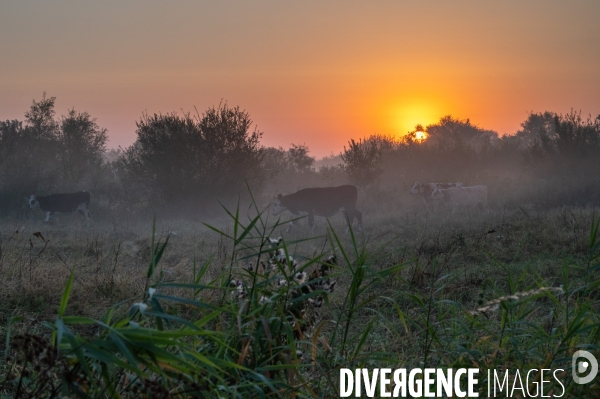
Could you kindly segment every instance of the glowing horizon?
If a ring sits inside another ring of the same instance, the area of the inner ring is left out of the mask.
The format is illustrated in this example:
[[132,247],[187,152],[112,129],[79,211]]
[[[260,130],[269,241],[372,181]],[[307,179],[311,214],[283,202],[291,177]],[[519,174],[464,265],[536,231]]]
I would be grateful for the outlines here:
[[56,114],[66,114],[69,108],[88,112],[109,131],[110,147],[131,145],[135,138],[135,123],[143,113],[202,111],[222,101],[247,110],[263,135],[263,145],[289,147],[291,143],[308,145],[312,155],[319,157],[339,152],[348,141],[376,134],[402,136],[419,124],[426,126],[448,114],[502,134],[516,132],[530,111],[566,113],[573,109],[596,116],[600,111],[600,62],[600,29],[596,28],[594,17],[600,14],[600,2],[590,0],[533,2],[510,1],[494,4],[463,0],[448,4],[444,2],[314,2],[295,4],[264,0],[252,4],[200,3],[167,4],[159,1],[116,3],[81,3],[67,0],[48,3],[3,1],[0,16],[0,49],[4,57],[0,67],[0,119],[22,119],[33,99],[39,100],[44,92],[57,98]]

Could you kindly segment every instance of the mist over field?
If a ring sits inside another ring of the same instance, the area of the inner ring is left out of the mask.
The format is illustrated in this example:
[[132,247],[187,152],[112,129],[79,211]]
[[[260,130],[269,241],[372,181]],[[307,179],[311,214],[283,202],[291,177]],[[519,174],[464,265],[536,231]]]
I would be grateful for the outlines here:
[[215,214],[222,203],[232,207],[239,199],[247,205],[251,192],[260,207],[264,207],[278,194],[289,194],[303,188],[354,184],[360,189],[359,203],[367,212],[422,213],[423,205],[419,196],[410,196],[409,190],[414,181],[429,183],[461,182],[464,186],[487,185],[489,192],[488,200],[492,210],[524,208],[547,209],[565,206],[595,207],[600,199],[597,169],[600,165],[600,116],[582,115],[578,111],[530,113],[517,132],[500,136],[495,132],[449,115],[428,126],[417,125],[413,131],[399,138],[377,135],[353,138],[347,142],[343,152],[316,160],[304,142],[291,143],[288,148],[265,147],[261,142],[262,134],[246,110],[223,102],[202,112],[186,113],[143,114],[137,122],[137,140],[131,147],[107,150],[107,132],[91,114],[73,109],[59,117],[54,106],[56,98],[44,95],[42,99],[34,101],[22,120],[7,120],[0,123],[0,216],[17,220],[36,220],[36,213],[28,211],[28,204],[24,197],[85,190],[92,194],[94,219],[110,221],[146,218],[154,214],[171,218],[198,220]]
[[284,2],[273,0],[247,2],[130,0],[126,2],[0,0],[0,398],[149,398],[324,399],[346,397],[600,398],[600,233],[600,0],[413,1],[409,0]]
[[[544,389],[561,397],[598,397],[599,384],[577,385],[570,378],[571,354],[580,347],[597,352],[600,336],[599,274],[600,118],[573,111],[530,113],[515,134],[503,135],[449,115],[398,138],[376,135],[350,139],[341,153],[316,160],[302,140],[283,148],[265,147],[250,113],[226,101],[200,112],[143,114],[136,123],[137,140],[131,147],[107,150],[107,132],[93,115],[72,108],[59,117],[54,98],[45,95],[25,110],[23,119],[0,121],[0,311],[2,352],[7,360],[0,369],[1,393],[9,397],[57,397],[66,392],[84,397],[223,397],[263,397],[336,397],[340,368],[476,367],[485,370],[561,368],[562,386],[555,381]],[[354,223],[349,233],[343,214],[316,218],[313,230],[301,214],[274,214],[273,198],[307,188],[349,185],[358,187],[356,207],[362,214],[362,225]],[[487,186],[487,202],[456,207],[447,198],[433,204],[429,195],[410,194],[415,182]],[[46,215],[29,197],[81,191],[91,192],[89,221],[77,212]],[[482,376],[478,390],[483,395],[487,382]]]

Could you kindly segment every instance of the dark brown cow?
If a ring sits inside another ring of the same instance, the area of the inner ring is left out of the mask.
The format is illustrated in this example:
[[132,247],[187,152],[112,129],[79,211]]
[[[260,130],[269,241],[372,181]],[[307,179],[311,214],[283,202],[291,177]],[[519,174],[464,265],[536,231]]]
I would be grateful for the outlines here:
[[[351,226],[355,217],[358,219],[359,230],[362,230],[362,213],[356,209],[356,204],[358,193],[357,187],[351,185],[338,186],[338,187],[307,188],[285,196],[280,194],[276,198],[274,202],[273,215],[277,216],[287,210],[296,216],[301,216],[308,215],[308,222],[314,233],[314,215],[319,216],[330,217],[340,212],[343,213],[348,223],[348,228]],[[294,223],[290,222],[290,228]]]

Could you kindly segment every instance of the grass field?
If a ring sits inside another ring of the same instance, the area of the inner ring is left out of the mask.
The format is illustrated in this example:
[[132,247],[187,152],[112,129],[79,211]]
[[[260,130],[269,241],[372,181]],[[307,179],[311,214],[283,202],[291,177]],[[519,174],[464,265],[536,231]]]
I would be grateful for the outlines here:
[[[471,213],[428,215],[417,204],[400,212],[369,206],[364,209],[364,231],[346,235],[342,216],[318,220],[314,236],[304,222],[288,235],[267,212],[258,216],[256,208],[233,209],[207,222],[213,229],[195,220],[156,220],[154,236],[152,218],[131,223],[96,221],[92,225],[81,224],[76,215],[64,215],[53,225],[42,224],[42,217],[22,223],[3,221],[0,262],[0,310],[2,355],[8,357],[0,369],[3,396],[44,397],[61,394],[84,397],[184,397],[204,395],[218,397],[339,397],[339,368],[477,367],[483,369],[562,368],[566,391],[563,397],[600,397],[600,384],[578,385],[571,382],[571,354],[581,347],[599,355],[600,331],[600,280],[597,209],[568,207],[542,210],[534,207],[496,208],[488,215]],[[266,236],[284,236],[286,251],[309,273],[334,253],[338,260],[329,277],[337,283],[320,309],[309,304],[320,292],[297,295],[302,282],[294,284],[294,274],[284,265],[266,277],[246,268],[267,257]],[[244,297],[228,283],[233,279],[243,281]],[[549,394],[559,395],[562,388],[554,383]],[[283,288],[273,285],[281,278],[287,281]],[[481,393],[488,382],[481,380]]]

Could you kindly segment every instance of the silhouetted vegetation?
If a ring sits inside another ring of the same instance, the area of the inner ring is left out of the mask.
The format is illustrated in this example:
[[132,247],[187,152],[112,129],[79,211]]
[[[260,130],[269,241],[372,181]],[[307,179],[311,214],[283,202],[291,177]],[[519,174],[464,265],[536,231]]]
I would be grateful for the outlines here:
[[[107,133],[88,113],[72,109],[60,117],[55,116],[55,98],[44,95],[40,101],[33,101],[23,120],[0,121],[0,215],[18,215],[26,208],[24,197],[33,193],[42,194],[62,191],[87,190],[91,192],[96,213],[120,214],[148,210],[177,214],[211,212],[218,201],[227,203],[245,195],[247,184],[265,204],[274,194],[293,192],[301,188],[352,183],[365,189],[366,198],[379,204],[393,201],[396,207],[411,206],[407,188],[415,180],[427,182],[462,182],[466,185],[485,184],[489,187],[491,207],[530,204],[547,207],[569,204],[596,204],[600,202],[600,181],[596,171],[600,165],[600,118],[584,117],[573,111],[564,115],[548,112],[530,114],[515,134],[499,136],[496,132],[478,127],[469,121],[447,116],[425,127],[418,125],[413,132],[399,138],[376,135],[357,140],[351,139],[338,158],[316,162],[305,144],[291,144],[289,148],[266,148],[261,145],[261,132],[254,126],[248,112],[224,103],[200,113],[144,114],[137,123],[137,142],[125,149],[106,151]],[[417,139],[417,132],[426,132],[427,140]]]
[[[596,171],[600,165],[600,118],[583,119],[579,113],[574,112],[564,115],[546,112],[541,114],[531,113],[522,124],[522,130],[513,135],[500,136],[495,132],[474,126],[469,120],[461,120],[448,116],[441,118],[439,122],[428,126],[424,129],[429,137],[424,141],[416,140],[416,130],[399,139],[374,135],[360,142],[351,141],[344,154],[345,166],[349,179],[359,185],[372,182],[378,173],[368,173],[381,169],[377,194],[384,202],[389,201],[388,194],[396,193],[396,202],[413,181],[434,182],[462,182],[466,185],[485,184],[491,189],[490,200],[495,206],[526,204],[549,207],[571,204],[598,204],[600,200],[600,179]],[[381,158],[378,163],[368,160]]]
[[348,148],[345,147],[341,157],[345,164],[345,168],[350,181],[358,186],[364,187],[372,183],[383,171],[379,165],[386,140],[376,137],[372,137],[371,139],[355,141],[351,139],[348,144]]
[[103,155],[106,149],[107,135],[106,129],[101,129],[87,112],[78,112],[73,109],[59,119],[56,118],[54,109],[55,97],[46,98],[45,94],[39,102],[33,101],[29,111],[25,113],[25,121],[10,121],[0,122],[0,211],[4,216],[11,211],[20,210],[24,202],[22,198],[36,192],[41,194],[59,190],[66,191],[81,189],[89,189],[93,187],[92,175],[97,174],[103,162]]
[[138,200],[145,201],[151,205],[166,205],[197,209],[199,205],[206,205],[207,200],[219,197],[229,197],[244,191],[246,182],[253,187],[261,184],[264,174],[261,163],[263,152],[259,142],[261,134],[258,130],[250,131],[252,122],[248,113],[237,108],[229,108],[225,103],[216,108],[210,108],[202,116],[197,115],[193,117],[189,114],[144,115],[137,124],[137,142],[127,149],[121,159],[124,175],[131,186],[139,187]]

